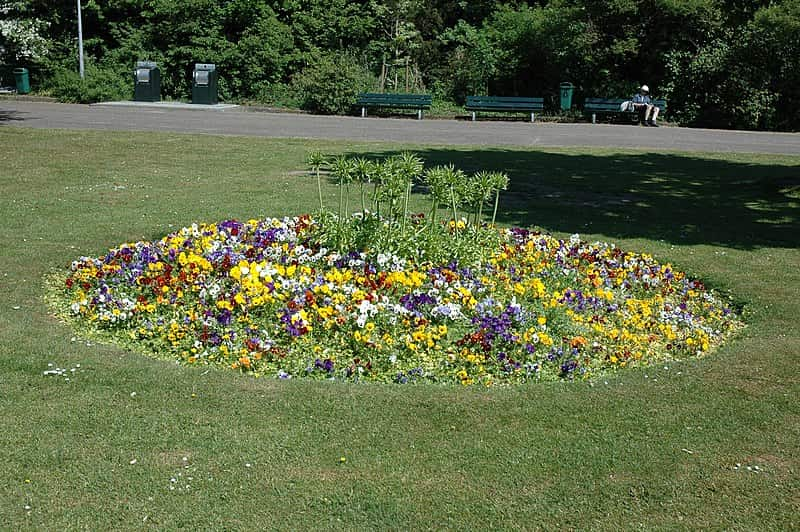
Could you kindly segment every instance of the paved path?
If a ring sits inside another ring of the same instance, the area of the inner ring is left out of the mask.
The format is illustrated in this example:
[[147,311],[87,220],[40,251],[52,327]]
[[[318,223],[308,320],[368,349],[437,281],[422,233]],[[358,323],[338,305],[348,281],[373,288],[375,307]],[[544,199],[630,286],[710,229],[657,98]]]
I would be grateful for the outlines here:
[[39,128],[138,131],[160,131],[290,138],[336,139],[362,141],[384,141],[423,144],[542,147],[571,147],[578,146],[713,152],[751,152],[800,155],[800,134],[710,130],[673,127],[649,128],[624,125],[555,124],[516,121],[416,120],[412,118],[387,119],[377,118],[314,116],[302,114],[255,112],[239,108],[222,110],[161,108],[152,106],[76,105],[0,100],[0,124]]

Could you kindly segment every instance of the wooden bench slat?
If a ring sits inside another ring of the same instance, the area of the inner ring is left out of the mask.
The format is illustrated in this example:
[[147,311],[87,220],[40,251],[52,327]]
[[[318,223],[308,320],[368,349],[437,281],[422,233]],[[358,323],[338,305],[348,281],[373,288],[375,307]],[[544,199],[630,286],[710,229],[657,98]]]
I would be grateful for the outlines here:
[[476,120],[476,111],[505,112],[531,112],[531,122],[535,119],[534,111],[541,111],[544,107],[544,99],[541,97],[513,97],[491,96],[467,96],[465,108],[472,113],[472,120]]
[[514,109],[530,109],[539,110],[543,108],[543,104],[535,104],[519,102],[510,103],[490,102],[473,102],[466,105],[466,109],[485,108],[494,108],[501,109],[505,108]]
[[423,104],[430,104],[433,98],[429,95],[401,94],[362,94],[358,96],[358,102],[382,104],[404,103]]
[[480,96],[467,96],[467,104],[474,103],[494,102],[499,103],[519,103],[542,104],[544,99],[540,97],[502,97]]
[[417,109],[418,113],[418,118],[422,119],[422,109],[430,109],[432,102],[432,96],[425,94],[393,93],[362,93],[359,94],[355,105],[362,107],[362,117],[366,117],[366,110],[368,107]]

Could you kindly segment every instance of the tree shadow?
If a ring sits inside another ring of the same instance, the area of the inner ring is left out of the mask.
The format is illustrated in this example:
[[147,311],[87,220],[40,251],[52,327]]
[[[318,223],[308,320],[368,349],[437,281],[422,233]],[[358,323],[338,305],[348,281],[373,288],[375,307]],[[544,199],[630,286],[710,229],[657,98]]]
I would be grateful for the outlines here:
[[[451,163],[467,172],[482,170],[506,172],[510,178],[509,190],[501,195],[498,221],[517,226],[537,226],[552,232],[596,233],[623,238],[646,238],[684,245],[709,244],[745,249],[764,247],[800,247],[800,165],[746,162],[687,154],[628,152],[593,154],[570,152],[496,149],[471,150],[432,148],[416,150],[428,166]],[[361,156],[384,157],[394,152],[361,154]]]
[[23,121],[24,119],[19,111],[9,110],[0,109],[0,122],[15,121]]

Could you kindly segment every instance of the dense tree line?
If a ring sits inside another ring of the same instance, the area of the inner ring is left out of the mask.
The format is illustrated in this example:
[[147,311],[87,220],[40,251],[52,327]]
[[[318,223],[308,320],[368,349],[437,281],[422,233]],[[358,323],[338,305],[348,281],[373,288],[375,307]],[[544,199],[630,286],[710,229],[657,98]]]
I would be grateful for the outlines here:
[[131,69],[136,60],[155,60],[161,65],[164,96],[187,97],[193,62],[216,63],[221,73],[220,90],[223,99],[299,106],[322,112],[344,112],[358,90],[431,92],[437,102],[463,103],[466,94],[545,96],[555,109],[559,81],[572,81],[577,87],[576,102],[584,96],[627,96],[642,82],[650,85],[655,95],[668,98],[671,118],[685,124],[721,127],[798,130],[800,119],[800,0],[558,0],[526,2],[427,0],[82,0],[87,69],[85,81],[77,78],[76,2],[72,0],[0,0],[0,63],[29,66],[40,85],[65,98],[82,100],[125,95],[131,92]]

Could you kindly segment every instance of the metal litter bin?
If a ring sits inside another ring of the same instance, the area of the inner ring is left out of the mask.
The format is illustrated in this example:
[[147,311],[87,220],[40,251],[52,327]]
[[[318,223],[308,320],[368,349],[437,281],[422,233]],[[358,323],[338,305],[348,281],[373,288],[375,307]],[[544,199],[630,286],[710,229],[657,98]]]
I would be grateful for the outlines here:
[[138,61],[134,73],[134,101],[153,102],[161,101],[160,88],[160,71],[155,62],[145,61]]
[[562,111],[567,111],[571,109],[573,92],[574,90],[574,85],[569,82],[564,82],[560,84],[560,106]]
[[192,104],[201,104],[214,105],[218,103],[217,80],[217,71],[214,64],[209,64],[197,63],[194,67],[192,85]]
[[16,89],[18,94],[26,94],[30,92],[29,73],[28,69],[24,68],[16,68],[12,71],[15,77]]

